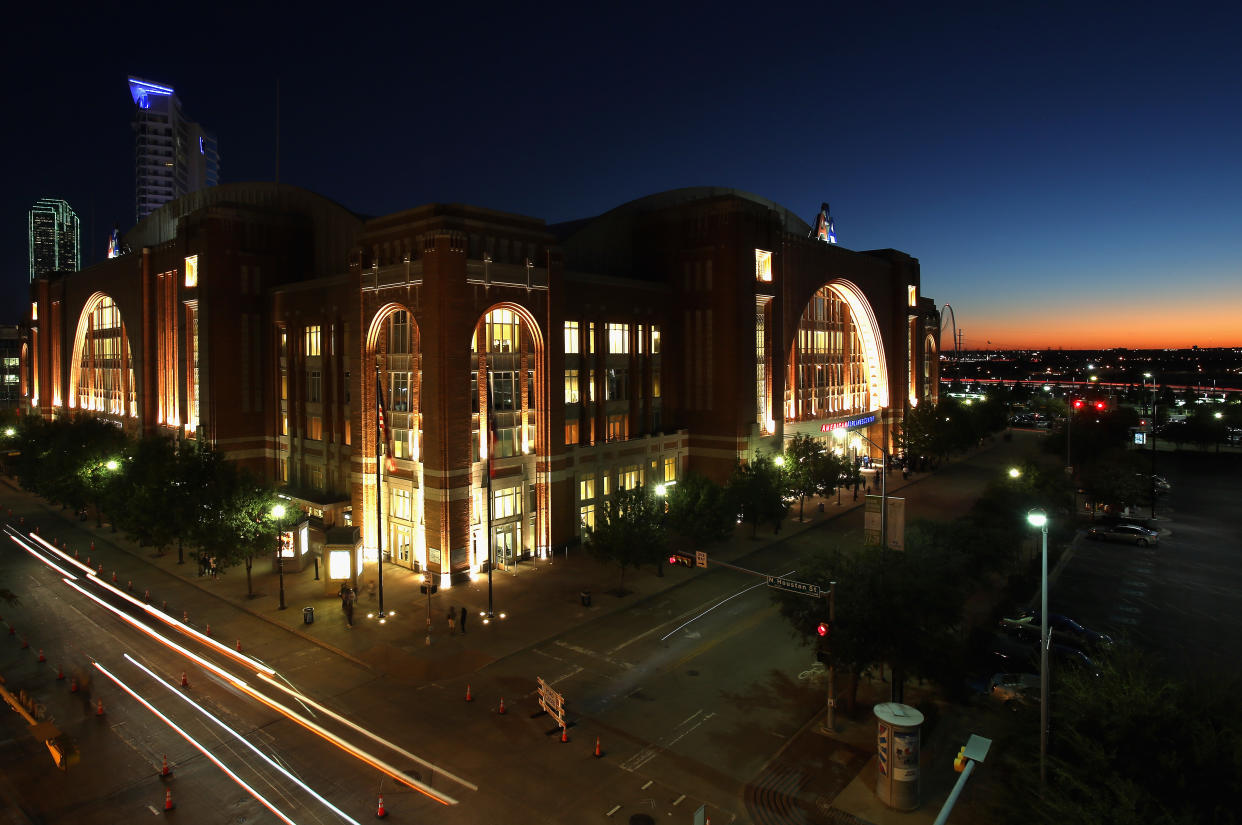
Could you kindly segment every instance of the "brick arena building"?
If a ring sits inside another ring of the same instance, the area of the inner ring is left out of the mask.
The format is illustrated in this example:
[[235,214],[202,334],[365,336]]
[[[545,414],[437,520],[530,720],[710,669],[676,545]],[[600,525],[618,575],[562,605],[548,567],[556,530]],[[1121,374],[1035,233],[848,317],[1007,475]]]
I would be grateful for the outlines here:
[[[386,559],[450,583],[486,567],[489,525],[497,565],[508,566],[572,543],[615,489],[674,480],[691,469],[723,482],[738,461],[778,449],[793,434],[844,434],[847,449],[877,456],[910,405],[936,400],[939,320],[934,301],[921,295],[919,261],[897,250],[851,251],[818,239],[808,224],[778,204],[731,189],[692,188],[651,195],[592,218],[561,224],[477,207],[433,204],[369,220],[297,187],[262,182],[211,187],[164,205],[126,235],[127,253],[79,272],[53,274],[34,280],[22,388],[25,408],[48,418],[85,410],[133,431],[207,440],[226,456],[272,481],[322,526],[358,525],[366,554],[374,560],[380,522]],[[392,462],[381,460],[382,518],[376,519],[376,386],[383,388]]]

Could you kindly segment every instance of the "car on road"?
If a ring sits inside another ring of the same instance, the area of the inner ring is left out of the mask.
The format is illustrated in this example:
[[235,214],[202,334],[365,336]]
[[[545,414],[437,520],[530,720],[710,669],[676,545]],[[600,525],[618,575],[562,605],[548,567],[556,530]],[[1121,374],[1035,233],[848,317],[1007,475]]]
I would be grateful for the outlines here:
[[1134,544],[1141,547],[1149,546],[1158,544],[1159,532],[1139,525],[1126,523],[1119,523],[1108,525],[1099,525],[1089,528],[1087,532],[1087,538],[1098,541],[1109,541]]
[[[1049,613],[1048,624],[1052,640],[1086,650],[1102,650],[1113,646],[1113,640],[1109,635],[1092,629],[1063,614]],[[1023,637],[1037,644],[1040,632],[1040,611],[1036,609],[1023,611],[1014,618],[1001,620],[1002,630],[1013,636]]]
[[[1023,668],[1037,667],[1041,658],[1037,631],[1032,642],[1028,642],[998,633],[993,636],[990,651],[992,663],[1011,672],[1018,672]],[[1052,671],[1062,666],[1081,668],[1090,673],[1098,675],[1100,671],[1097,663],[1081,650],[1075,647],[1053,641],[1049,649]]]

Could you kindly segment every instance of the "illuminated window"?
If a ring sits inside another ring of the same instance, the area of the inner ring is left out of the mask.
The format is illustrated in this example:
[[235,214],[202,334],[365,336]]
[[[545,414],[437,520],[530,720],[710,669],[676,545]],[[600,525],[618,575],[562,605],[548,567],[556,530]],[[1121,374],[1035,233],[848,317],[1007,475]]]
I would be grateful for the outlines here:
[[637,488],[640,484],[640,470],[636,467],[628,467],[619,473],[617,486],[619,490],[632,490]]
[[391,517],[408,521],[411,519],[412,507],[412,494],[411,490],[405,489],[392,489]]
[[309,357],[314,356],[319,356],[321,353],[321,329],[319,325],[305,327],[305,355]]
[[772,282],[772,252],[759,249],[755,249],[755,268],[756,280],[762,282]]
[[588,504],[580,507],[580,524],[585,527],[594,529],[595,525],[595,504]]
[[588,398],[590,403],[594,403],[596,399],[595,392],[595,369],[590,369],[588,375]]
[[582,478],[579,483],[579,501],[585,501],[593,500],[595,497],[595,482],[594,475],[589,475]]
[[281,418],[281,436],[288,436],[288,418],[287,413],[282,411]]
[[31,309],[31,321],[38,321],[38,306],[37,302],[32,302]]
[[521,495],[518,486],[505,489],[493,491],[493,503],[492,516],[494,520],[512,517],[521,513]]
[[643,354],[645,350],[644,347],[644,328],[641,324],[636,326],[637,354]]
[[565,442],[566,446],[574,445],[579,443],[579,423],[576,419],[572,421],[567,421],[565,425]]
[[188,288],[192,288],[197,286],[197,273],[198,255],[193,255],[185,258],[185,274],[184,285]]
[[651,325],[651,354],[655,355],[661,353],[661,335],[660,328],[656,325]]
[[575,369],[567,369],[565,372],[565,403],[572,404],[579,402],[579,370]]
[[914,285],[908,285],[908,305],[912,307],[917,306],[918,299],[917,294],[917,287]]
[[609,472],[605,472],[602,476],[602,493],[605,497],[611,495],[611,475]]
[[351,432],[350,421],[347,417],[344,422],[343,429],[344,444],[347,446],[351,445]]
[[323,436],[322,429],[322,418],[319,416],[309,416],[307,422],[307,432],[306,437],[311,440],[322,440]]
[[607,441],[613,441],[624,440],[628,434],[628,416],[624,414],[608,415],[607,424]]
[[580,352],[579,345],[579,326],[577,321],[566,321],[564,324],[564,346],[566,354],[577,354]]
[[590,354],[595,354],[595,326],[594,322],[588,322],[588,345]]
[[280,380],[281,389],[280,390],[280,399],[285,402],[288,398],[288,378],[287,374],[282,373]]
[[671,482],[676,480],[676,459],[673,457],[666,457],[664,460],[664,482]]
[[661,398],[661,377],[659,372],[652,372],[652,398]]
[[393,526],[391,544],[394,553],[398,561],[407,563],[410,561],[412,544],[412,528],[408,525],[402,525],[398,524]]
[[628,334],[629,330],[629,324],[618,324],[610,323],[606,325],[606,332],[608,339],[608,354],[628,354],[630,350]]

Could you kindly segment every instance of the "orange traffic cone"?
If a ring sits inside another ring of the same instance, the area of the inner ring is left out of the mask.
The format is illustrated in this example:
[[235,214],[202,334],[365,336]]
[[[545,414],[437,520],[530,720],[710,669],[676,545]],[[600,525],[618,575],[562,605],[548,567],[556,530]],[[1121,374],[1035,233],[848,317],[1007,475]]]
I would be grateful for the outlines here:
[[506,713],[504,701],[502,696],[499,702],[498,710],[498,714],[503,715]]
[[603,755],[600,744],[600,739],[598,736],[595,741],[595,745],[593,755],[594,758],[601,758]]
[[567,728],[563,726],[562,729],[562,735],[560,739],[560,743],[568,743],[570,740],[567,734]]
[[62,667],[58,665],[58,672],[56,677],[58,681],[63,681],[65,678]]
[[385,818],[388,814],[385,808],[382,794],[380,794],[378,798],[378,805],[375,817],[379,819]]
[[183,611],[183,622],[184,624],[188,624],[188,611]]
[[205,627],[205,635],[209,637],[212,635],[211,632],[210,624],[206,622]]
[[236,643],[236,648],[237,652],[241,652],[242,651],[242,647],[240,639],[238,639]]
[[90,546],[92,553],[95,549],[95,545],[94,541],[91,541]]
[[118,580],[117,573],[114,569],[114,571],[112,575],[112,584],[116,584]]
[[164,811],[166,812],[174,810],[176,806],[172,799],[171,789],[166,789]]
[[169,767],[166,756],[165,754],[162,759],[162,768],[160,774],[160,778],[167,778],[173,776],[173,770]]
[[465,702],[472,702],[473,698],[471,692],[471,688],[468,683],[466,691],[465,698]]
[[97,706],[95,715],[98,717],[104,716],[104,707],[103,709],[102,698],[97,701]]
[[188,678],[186,672],[183,672],[181,679],[181,687],[189,687]]
[[39,649],[37,661],[41,663],[46,661],[44,653],[42,649]]
[[71,677],[70,690],[71,693],[77,693],[79,690],[79,688],[76,677]]
[[75,560],[80,560],[80,554],[79,552],[76,548],[75,551],[74,556]]
[[144,602],[150,603],[150,594],[149,589],[145,589],[147,590],[144,590]]
[[91,558],[89,555],[86,560],[86,565],[88,568],[91,567],[92,561],[91,563]]

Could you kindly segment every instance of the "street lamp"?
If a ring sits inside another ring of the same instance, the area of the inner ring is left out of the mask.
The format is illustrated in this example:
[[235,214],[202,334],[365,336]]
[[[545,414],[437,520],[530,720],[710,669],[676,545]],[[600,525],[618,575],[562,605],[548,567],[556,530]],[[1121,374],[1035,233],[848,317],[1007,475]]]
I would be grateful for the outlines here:
[[1157,409],[1156,394],[1157,387],[1155,379],[1151,373],[1144,373],[1144,388],[1150,380],[1151,388],[1151,428],[1149,433],[1151,444],[1151,487],[1150,491],[1151,505],[1151,517],[1155,519],[1156,485],[1156,454],[1155,447],[1156,425],[1156,413]]
[[1034,510],[1027,513],[1028,524],[1041,530],[1042,545],[1041,562],[1041,604],[1040,623],[1041,631],[1040,654],[1040,780],[1041,793],[1045,785],[1048,720],[1048,654],[1050,642],[1048,627],[1048,587],[1047,583],[1048,571],[1048,517],[1043,511]]
[[1012,467],[1008,469],[1008,474],[1011,479],[1017,479],[1021,477],[1022,473],[1021,469],[1017,467]]
[[272,507],[271,514],[276,523],[276,544],[278,567],[279,589],[279,604],[278,609],[282,610],[286,609],[283,575],[284,556],[282,539],[281,520],[285,517],[286,509],[283,505],[278,503]]

